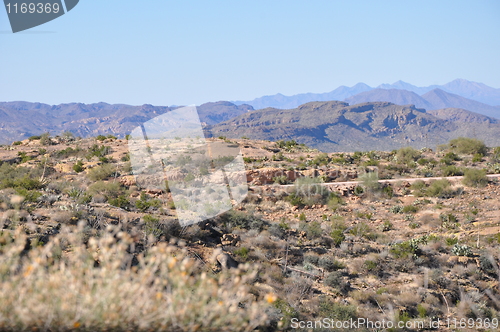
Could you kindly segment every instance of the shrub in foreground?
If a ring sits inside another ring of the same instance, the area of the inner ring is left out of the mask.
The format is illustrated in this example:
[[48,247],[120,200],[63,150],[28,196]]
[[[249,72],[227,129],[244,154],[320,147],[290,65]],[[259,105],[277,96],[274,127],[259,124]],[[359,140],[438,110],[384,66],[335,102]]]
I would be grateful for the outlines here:
[[222,273],[218,275],[204,272],[188,254],[181,248],[161,243],[138,256],[138,265],[130,268],[132,257],[126,250],[134,242],[128,234],[121,232],[110,232],[98,238],[89,238],[87,247],[83,242],[81,234],[69,233],[65,228],[45,245],[33,248],[27,255],[23,253],[26,237],[19,228],[13,237],[10,232],[1,234],[0,261],[0,330],[25,331],[46,330],[55,331],[167,331],[250,331],[267,322],[265,311],[275,297],[271,294],[264,298],[260,296],[256,299],[247,289],[256,274],[237,270],[230,274]]

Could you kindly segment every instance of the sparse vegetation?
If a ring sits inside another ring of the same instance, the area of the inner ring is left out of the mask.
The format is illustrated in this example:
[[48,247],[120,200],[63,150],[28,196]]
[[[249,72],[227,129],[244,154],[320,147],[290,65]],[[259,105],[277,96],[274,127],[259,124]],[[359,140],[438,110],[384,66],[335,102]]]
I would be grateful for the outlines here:
[[[496,304],[500,237],[495,220],[500,193],[496,178],[484,183],[485,171],[494,169],[495,148],[473,161],[475,154],[466,154],[448,146],[438,152],[406,148],[392,152],[378,151],[326,154],[291,143],[258,142],[246,139],[244,145],[250,154],[244,155],[250,187],[248,198],[223,214],[196,224],[184,226],[175,219],[182,207],[194,202],[173,200],[173,192],[143,187],[132,171],[125,143],[107,136],[96,144],[96,139],[64,139],[56,135],[42,152],[37,138],[0,150],[6,156],[0,164],[0,273],[1,291],[0,328],[17,324],[9,330],[44,330],[48,314],[54,314],[50,330],[124,330],[170,330],[175,317],[178,331],[207,330],[199,315],[213,317],[216,330],[235,330],[223,324],[240,324],[250,330],[289,330],[290,318],[313,320],[320,316],[344,319],[352,317],[373,317],[374,313],[387,320],[445,319],[448,315],[499,318],[500,307]],[[187,168],[197,157],[193,154],[169,165],[184,179],[190,174],[198,175]],[[455,176],[461,172],[466,179],[434,180],[425,178],[430,174]],[[160,321],[159,310],[179,310]],[[219,199],[215,192],[208,192],[206,201]],[[226,165],[228,160],[217,157],[217,166]],[[219,301],[230,301],[233,307],[225,307]],[[419,182],[398,177],[420,177]],[[387,183],[379,182],[378,177],[391,180]],[[233,291],[241,285],[243,293]],[[79,289],[75,295],[67,289]]]

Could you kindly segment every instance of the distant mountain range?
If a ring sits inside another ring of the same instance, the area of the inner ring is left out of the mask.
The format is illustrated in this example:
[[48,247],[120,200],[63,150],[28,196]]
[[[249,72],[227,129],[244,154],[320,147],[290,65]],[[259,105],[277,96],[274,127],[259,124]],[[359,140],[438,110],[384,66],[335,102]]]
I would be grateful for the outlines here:
[[[78,136],[87,137],[102,134],[111,134],[122,137],[131,132],[134,128],[155,117],[170,111],[178,107],[155,106],[147,104],[140,106],[133,106],[121,104],[111,104],[103,103],[89,104],[75,103],[55,105],[50,105],[39,103],[21,102],[0,102],[0,144],[9,144],[16,140],[20,140],[46,132],[53,134],[59,134],[65,131],[69,131]],[[207,103],[199,106],[198,110],[201,121],[208,125],[214,124],[224,121],[253,110],[251,105],[235,105],[229,102],[221,101],[213,103]]]
[[[258,98],[246,103],[222,101],[206,103],[198,106],[199,115],[208,135],[222,135],[230,137],[246,136],[251,138],[272,140],[293,139],[325,151],[339,151],[375,149],[391,149],[406,145],[418,147],[437,145],[457,136],[477,137],[492,145],[499,145],[500,131],[500,90],[478,83],[458,79],[441,86],[418,87],[401,81],[390,84],[383,84],[376,88],[360,83],[352,87],[342,86],[328,93],[319,94],[307,93],[288,97],[280,94]],[[78,136],[87,137],[102,134],[111,134],[121,137],[148,120],[177,108],[179,106],[155,106],[147,104],[140,106],[101,103],[91,104],[76,103],[53,105],[20,101],[16,102],[0,102],[0,144],[7,144],[46,132],[57,135],[67,130]]]
[[310,93],[287,96],[279,94],[257,98],[251,101],[234,101],[235,104],[247,104],[252,106],[256,109],[271,107],[283,109],[295,108],[302,104],[313,101],[326,101],[337,100],[352,103],[379,101],[387,101],[402,105],[411,104],[430,110],[444,108],[461,108],[487,115],[500,118],[500,89],[492,88],[481,83],[473,82],[462,79],[458,79],[443,85],[433,85],[425,87],[420,87],[401,81],[390,84],[383,84],[373,88],[363,83],[359,83],[352,87],[342,86],[330,92],[318,94]]
[[292,139],[325,152],[367,150],[392,150],[403,146],[424,147],[435,147],[459,136],[473,137],[484,140],[489,146],[500,146],[500,120],[462,109],[451,108],[429,111],[410,105],[403,106],[387,102],[370,102],[353,105],[338,101],[310,102],[293,109],[284,110],[273,108],[267,108],[247,113],[210,127],[212,135],[217,136],[221,135],[231,138],[239,138],[245,136],[249,138],[275,141]]

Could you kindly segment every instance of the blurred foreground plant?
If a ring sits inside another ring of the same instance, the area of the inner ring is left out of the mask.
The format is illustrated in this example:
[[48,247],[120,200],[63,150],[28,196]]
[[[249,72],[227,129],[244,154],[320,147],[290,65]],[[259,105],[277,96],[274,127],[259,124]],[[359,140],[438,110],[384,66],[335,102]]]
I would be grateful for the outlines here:
[[86,238],[82,230],[74,231],[64,228],[44,246],[33,245],[31,250],[25,251],[26,236],[20,228],[13,232],[0,232],[0,330],[15,331],[129,331],[251,331],[261,324],[266,324],[267,318],[264,312],[269,304],[265,298],[257,298],[248,292],[247,287],[256,274],[238,269],[216,275],[206,272],[190,257],[185,249],[164,243],[160,243],[137,256],[137,261],[133,264],[132,255],[126,252],[134,243],[128,234],[112,228],[98,238]]

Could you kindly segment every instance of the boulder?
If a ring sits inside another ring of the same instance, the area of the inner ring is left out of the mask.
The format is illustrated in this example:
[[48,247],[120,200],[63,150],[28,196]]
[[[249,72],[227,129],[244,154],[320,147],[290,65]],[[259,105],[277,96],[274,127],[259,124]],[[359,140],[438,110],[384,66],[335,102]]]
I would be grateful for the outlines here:
[[235,261],[229,254],[225,252],[222,252],[216,256],[216,259],[219,264],[220,264],[222,269],[225,270],[238,267],[238,262]]

